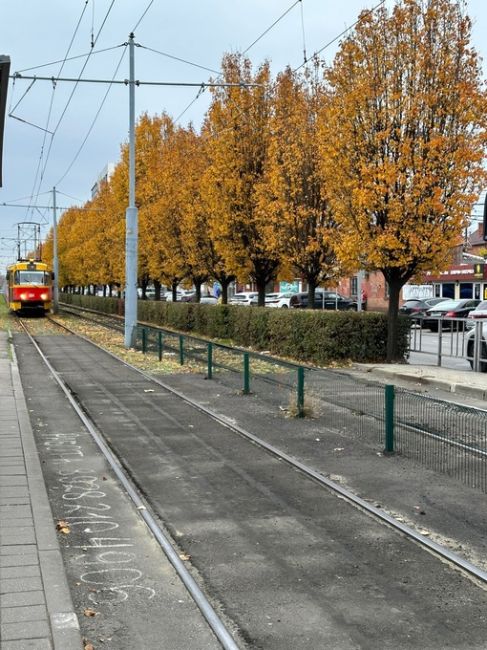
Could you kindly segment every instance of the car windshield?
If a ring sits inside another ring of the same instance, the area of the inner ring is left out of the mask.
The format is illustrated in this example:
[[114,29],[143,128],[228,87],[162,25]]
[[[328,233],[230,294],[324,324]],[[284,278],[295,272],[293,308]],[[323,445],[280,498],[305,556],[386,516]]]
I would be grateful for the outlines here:
[[482,302],[478,304],[475,308],[476,311],[485,310],[487,310],[487,301],[482,301]]

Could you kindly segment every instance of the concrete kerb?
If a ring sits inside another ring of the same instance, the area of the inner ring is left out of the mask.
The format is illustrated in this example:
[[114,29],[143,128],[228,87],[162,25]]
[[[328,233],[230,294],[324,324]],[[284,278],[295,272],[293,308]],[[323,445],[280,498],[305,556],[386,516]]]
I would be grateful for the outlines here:
[[14,394],[24,454],[35,529],[42,580],[44,586],[46,602],[51,628],[54,650],[80,650],[83,646],[78,619],[73,606],[59,544],[56,536],[54,523],[28,412],[22,387],[14,349],[10,343],[12,379]]
[[392,364],[390,367],[376,366],[364,364],[355,364],[354,370],[359,371],[362,376],[371,380],[377,379],[385,383],[403,382],[407,386],[412,388],[419,385],[445,392],[460,395],[481,401],[487,401],[487,381],[482,376],[480,383],[472,373],[452,373],[447,369],[428,366],[405,366]]

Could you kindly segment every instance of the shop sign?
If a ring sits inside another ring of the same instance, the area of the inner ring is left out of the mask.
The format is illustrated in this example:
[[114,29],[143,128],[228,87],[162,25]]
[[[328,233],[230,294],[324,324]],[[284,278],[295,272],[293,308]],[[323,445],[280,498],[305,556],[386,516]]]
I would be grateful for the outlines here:
[[482,279],[486,276],[484,276],[485,270],[485,264],[483,263],[476,263],[473,265],[474,269],[474,277],[477,278]]

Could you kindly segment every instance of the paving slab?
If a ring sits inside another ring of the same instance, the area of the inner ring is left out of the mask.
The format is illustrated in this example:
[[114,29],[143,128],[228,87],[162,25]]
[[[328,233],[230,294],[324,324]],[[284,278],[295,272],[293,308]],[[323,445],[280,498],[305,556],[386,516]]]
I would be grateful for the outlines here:
[[55,527],[47,496],[15,357],[12,349],[12,362],[7,352],[9,344],[7,332],[0,332],[0,650],[81,650],[82,642],[78,620],[74,611],[61,556],[55,533]]

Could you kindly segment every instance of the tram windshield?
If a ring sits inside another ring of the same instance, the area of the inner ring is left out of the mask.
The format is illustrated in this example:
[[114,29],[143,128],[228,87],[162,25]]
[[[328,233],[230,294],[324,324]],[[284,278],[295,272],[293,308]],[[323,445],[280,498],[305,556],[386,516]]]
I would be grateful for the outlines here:
[[48,286],[50,279],[50,274],[46,272],[42,271],[16,271],[14,281],[15,284],[24,285],[39,285]]

